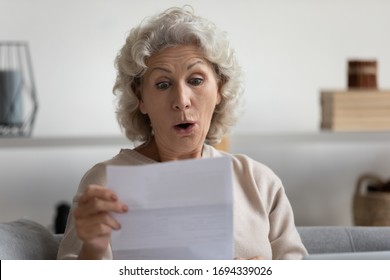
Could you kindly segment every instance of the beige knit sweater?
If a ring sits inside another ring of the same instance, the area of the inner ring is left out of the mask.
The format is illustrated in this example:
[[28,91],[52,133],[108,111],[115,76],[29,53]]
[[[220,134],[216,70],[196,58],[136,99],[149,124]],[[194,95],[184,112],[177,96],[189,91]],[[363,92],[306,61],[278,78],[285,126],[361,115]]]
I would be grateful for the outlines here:
[[[202,158],[227,156],[232,158],[233,170],[233,184],[234,248],[236,257],[248,258],[260,255],[266,259],[301,259],[307,252],[302,243],[294,224],[293,212],[280,179],[266,166],[243,155],[233,155],[219,151],[208,145],[204,145]],[[89,184],[106,185],[106,165],[140,165],[156,162],[133,150],[123,149],[120,153],[110,160],[97,164],[84,175],[73,201],[72,209],[76,206],[79,196]],[[58,259],[76,259],[83,243],[77,238],[73,215],[70,213],[65,233],[58,252]],[[104,259],[112,259],[111,247],[107,249]]]

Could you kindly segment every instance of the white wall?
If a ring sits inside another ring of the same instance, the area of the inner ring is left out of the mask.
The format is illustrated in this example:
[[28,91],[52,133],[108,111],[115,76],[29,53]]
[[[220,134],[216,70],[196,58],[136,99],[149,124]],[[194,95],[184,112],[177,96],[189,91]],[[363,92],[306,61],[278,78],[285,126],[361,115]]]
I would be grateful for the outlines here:
[[[384,180],[390,179],[390,133],[353,134],[347,133],[329,134],[303,133],[293,134],[289,133],[278,135],[273,134],[251,135],[239,135],[231,137],[231,153],[244,153],[269,166],[281,178],[293,208],[297,225],[353,225],[352,199],[355,192],[357,178],[364,173],[375,173]],[[28,217],[50,227],[53,223],[56,204],[61,201],[70,202],[84,173],[96,163],[111,158],[123,147],[133,147],[125,139],[119,138],[107,139],[65,139],[38,139],[31,141],[0,141],[0,222],[13,220],[22,217]]]
[[31,47],[40,106],[34,131],[34,136],[91,135],[118,134],[119,130],[114,116],[112,88],[115,74],[113,62],[116,53],[123,43],[127,31],[146,17],[173,5],[191,4],[197,13],[211,19],[228,32],[246,74],[246,110],[235,130],[239,133],[294,131],[317,131],[319,126],[319,110],[318,95],[321,88],[343,88],[346,84],[345,68],[347,59],[352,57],[375,58],[379,61],[379,86],[390,89],[390,38],[389,34],[390,20],[388,13],[390,9],[390,0],[345,0],[341,1],[297,0],[249,0],[245,1],[209,0],[166,1],[102,0],[0,0],[0,40],[27,40]]
[[[383,180],[390,180],[390,133],[354,134],[347,133],[303,134],[289,134],[276,135],[249,135],[232,137],[231,152],[237,152],[247,154],[270,167],[281,178],[294,212],[296,224],[309,226],[322,225],[353,225],[353,198],[357,190],[357,182],[359,177],[366,173],[374,174]],[[362,185],[361,193],[365,193],[366,185]]]
[[21,218],[28,218],[38,222],[52,229],[55,217],[55,210],[58,203],[63,202],[70,203],[76,191],[80,181],[85,172],[95,164],[103,160],[109,159],[119,152],[120,147],[126,145],[105,145],[99,146],[92,145],[70,146],[64,145],[49,147],[22,147],[18,146],[5,149],[0,148],[0,222],[12,221]]

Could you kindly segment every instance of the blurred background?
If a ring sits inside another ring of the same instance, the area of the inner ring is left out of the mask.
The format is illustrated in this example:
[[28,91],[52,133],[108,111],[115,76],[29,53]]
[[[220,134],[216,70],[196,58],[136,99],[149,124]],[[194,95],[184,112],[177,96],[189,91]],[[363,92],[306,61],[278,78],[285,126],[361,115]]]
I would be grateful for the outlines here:
[[385,0],[296,0],[252,0],[240,1],[218,0],[155,1],[111,0],[0,0],[0,41],[25,41],[29,43],[39,106],[32,137],[28,139],[0,139],[0,222],[27,216],[48,226],[52,225],[55,206],[60,201],[70,201],[84,172],[95,163],[113,157],[121,147],[132,147],[122,135],[115,118],[112,89],[115,77],[114,59],[129,30],[145,18],[173,6],[191,5],[197,14],[209,18],[230,35],[232,45],[245,72],[245,111],[230,137],[230,152],[243,152],[268,165],[282,178],[296,215],[297,223],[303,225],[326,224],[352,224],[351,201],[357,178],[362,172],[375,172],[382,176],[390,176],[389,133],[323,133],[320,129],[321,110],[319,97],[321,89],[345,89],[347,82],[346,68],[348,59],[375,59],[378,63],[378,88],[390,89],[390,18],[388,14],[390,2]]

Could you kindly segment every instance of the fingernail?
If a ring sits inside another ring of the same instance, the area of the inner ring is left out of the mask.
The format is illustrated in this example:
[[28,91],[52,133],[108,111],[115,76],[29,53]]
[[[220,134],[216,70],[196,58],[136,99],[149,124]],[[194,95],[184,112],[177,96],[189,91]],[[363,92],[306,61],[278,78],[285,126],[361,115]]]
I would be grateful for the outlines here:
[[122,210],[124,211],[122,212],[127,212],[128,210],[128,209],[127,205],[123,205]]

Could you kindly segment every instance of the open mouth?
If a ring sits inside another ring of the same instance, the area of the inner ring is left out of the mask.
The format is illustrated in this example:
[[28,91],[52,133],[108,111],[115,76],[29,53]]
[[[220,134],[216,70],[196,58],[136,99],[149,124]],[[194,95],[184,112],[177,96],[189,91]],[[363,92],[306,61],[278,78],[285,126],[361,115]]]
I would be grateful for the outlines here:
[[188,122],[185,122],[178,124],[174,126],[176,130],[183,132],[188,131],[189,131],[194,127],[194,123]]
[[176,125],[177,128],[182,129],[186,129],[193,125],[194,124],[188,123],[183,123]]

